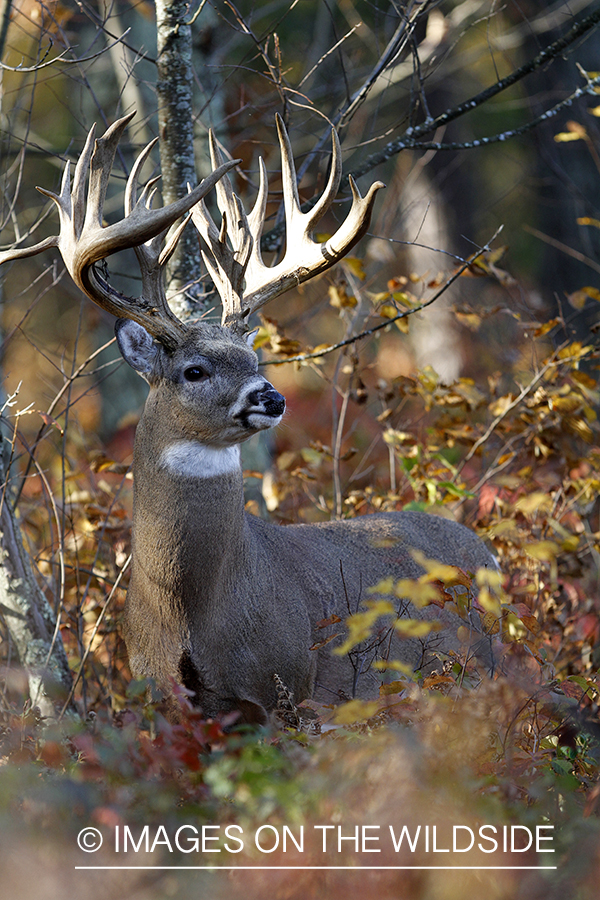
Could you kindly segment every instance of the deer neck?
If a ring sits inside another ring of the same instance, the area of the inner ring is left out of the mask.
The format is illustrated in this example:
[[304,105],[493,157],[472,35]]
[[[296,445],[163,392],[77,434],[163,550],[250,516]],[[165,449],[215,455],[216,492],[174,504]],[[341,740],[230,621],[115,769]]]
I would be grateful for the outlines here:
[[133,534],[134,568],[143,568],[145,576],[184,604],[188,590],[194,590],[194,604],[199,600],[210,602],[222,592],[224,582],[230,583],[246,554],[243,549],[250,538],[245,519],[242,472],[239,445],[224,447],[204,444],[200,439],[177,433],[177,429],[157,427],[155,416],[144,414],[137,429],[134,459],[134,501]]

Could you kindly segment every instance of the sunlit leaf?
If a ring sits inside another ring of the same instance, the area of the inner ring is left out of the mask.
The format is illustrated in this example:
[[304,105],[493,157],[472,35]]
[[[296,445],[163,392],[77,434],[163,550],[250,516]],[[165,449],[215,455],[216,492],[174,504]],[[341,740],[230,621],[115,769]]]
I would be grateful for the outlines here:
[[561,549],[556,542],[548,540],[544,540],[526,544],[524,548],[527,555],[532,558],[544,562],[550,562],[554,560]]
[[368,638],[376,621],[383,616],[395,614],[395,609],[391,602],[384,600],[366,602],[366,609],[348,617],[346,621],[347,635],[346,639],[340,647],[335,648],[334,653],[338,655],[344,655],[355,646]]
[[595,218],[589,217],[578,217],[576,220],[577,224],[584,225],[592,226],[600,229],[600,220]]
[[438,587],[432,583],[409,579],[399,579],[396,583],[394,590],[395,594],[401,599],[410,600],[417,608],[422,608],[440,597],[440,591]]
[[379,712],[381,705],[379,701],[365,701],[356,699],[347,702],[336,708],[333,718],[336,725],[350,725],[360,722],[364,722],[371,718]]
[[571,120],[566,123],[567,131],[559,133],[554,136],[554,140],[557,142],[565,142],[583,139],[587,139],[587,132],[584,126],[578,122]]
[[535,492],[520,498],[515,505],[515,508],[526,515],[530,515],[544,511],[549,512],[552,507],[552,500],[545,492]]
[[358,301],[355,296],[348,294],[343,286],[330,285],[328,289],[329,302],[331,306],[338,309],[351,308],[355,307]]
[[482,323],[482,319],[480,315],[471,312],[467,313],[455,310],[455,316],[460,323],[474,332],[478,331]]
[[433,632],[442,630],[444,626],[438,621],[424,621],[406,618],[399,618],[394,624],[394,628],[402,637],[411,638],[422,638]]
[[346,256],[343,261],[343,265],[348,267],[353,274],[361,280],[365,280],[366,274],[364,268],[364,261],[358,257],[350,256]]

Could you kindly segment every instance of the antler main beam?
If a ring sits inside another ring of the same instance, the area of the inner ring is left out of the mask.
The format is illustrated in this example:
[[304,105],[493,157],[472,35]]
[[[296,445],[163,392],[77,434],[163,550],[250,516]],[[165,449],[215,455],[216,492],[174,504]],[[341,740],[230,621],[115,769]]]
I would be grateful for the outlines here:
[[[146,185],[138,198],[138,176],[142,165],[156,141],[151,142],[139,156],[128,179],[126,191],[126,216],[121,220],[109,226],[103,226],[103,211],[109,176],[113,165],[118,143],[133,114],[116,121],[101,138],[95,140],[95,126],[90,130],[82,153],[76,165],[71,187],[70,162],[66,165],[59,195],[38,187],[39,191],[54,201],[59,209],[60,233],[28,248],[16,248],[0,253],[0,262],[32,256],[52,247],[57,247],[73,280],[95,303],[115,316],[129,318],[139,323],[168,349],[173,350],[183,338],[186,330],[184,325],[172,312],[167,304],[162,281],[162,269],[173,250],[181,228],[163,251],[159,251],[167,230],[195,204],[199,202],[239,160],[224,162],[185,197],[159,209],[151,209],[155,180]],[[94,264],[124,248],[137,248],[142,274],[143,295],[138,298],[127,297],[108,284]],[[86,202],[86,179],[89,181]]]
[[[248,317],[276,296],[326,270],[340,260],[362,237],[368,228],[377,191],[385,185],[381,182],[374,182],[363,199],[351,175],[349,179],[353,197],[352,207],[343,223],[330,239],[322,243],[313,241],[311,234],[316,224],[326,213],[336,197],[341,177],[341,156],[338,135],[332,130],[333,149],[330,175],[324,192],[312,209],[305,213],[301,211],[291,145],[283,122],[278,115],[276,119],[282,162],[282,176],[286,226],[286,252],[280,263],[270,268],[263,262],[260,245],[266,210],[268,188],[266,168],[263,159],[259,158],[260,176],[259,191],[251,214],[247,216],[227,177],[217,183],[217,201],[222,217],[221,230],[217,228],[202,201],[192,208],[192,219],[200,234],[203,258],[223,302],[223,324],[242,331],[247,330]],[[222,166],[223,159],[211,132],[210,141],[212,166]]]

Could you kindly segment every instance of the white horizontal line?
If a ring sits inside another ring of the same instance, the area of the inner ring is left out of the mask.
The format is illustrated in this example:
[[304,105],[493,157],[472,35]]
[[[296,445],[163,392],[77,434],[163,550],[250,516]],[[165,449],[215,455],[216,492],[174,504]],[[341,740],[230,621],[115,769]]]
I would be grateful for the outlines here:
[[156,866],[75,866],[75,870],[208,870],[212,871],[259,870],[263,871],[274,870],[346,870],[350,871],[371,870],[391,870],[395,871],[406,870],[442,870],[446,871],[461,870],[494,870],[498,871],[509,870],[556,870],[558,866],[240,866],[227,866],[223,865],[209,866]]

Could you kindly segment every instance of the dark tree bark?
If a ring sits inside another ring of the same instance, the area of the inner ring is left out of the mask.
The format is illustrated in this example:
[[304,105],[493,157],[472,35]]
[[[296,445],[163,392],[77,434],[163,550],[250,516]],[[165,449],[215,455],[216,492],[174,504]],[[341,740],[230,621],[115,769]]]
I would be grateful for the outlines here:
[[[156,0],[157,26],[157,79],[158,113],[163,202],[167,205],[187,193],[187,185],[196,185],[192,99],[193,95],[192,30],[186,19],[190,16],[190,5],[184,0]],[[172,296],[170,303],[175,313],[182,319],[202,312],[201,263],[199,244],[192,228],[185,230],[170,263],[168,281]]]

